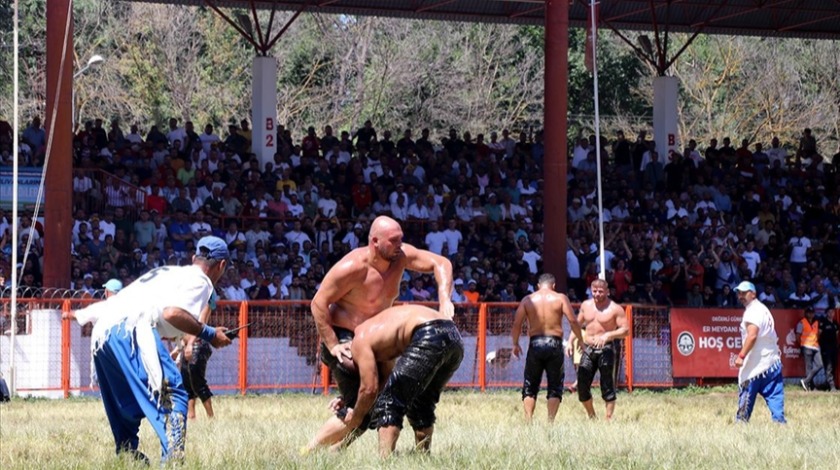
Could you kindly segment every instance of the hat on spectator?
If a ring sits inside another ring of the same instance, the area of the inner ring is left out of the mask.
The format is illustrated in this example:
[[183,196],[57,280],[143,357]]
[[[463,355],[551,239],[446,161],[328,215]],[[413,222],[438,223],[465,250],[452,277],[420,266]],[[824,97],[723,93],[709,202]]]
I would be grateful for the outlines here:
[[93,279],[93,275],[90,273],[88,273],[84,275],[84,279]]
[[213,236],[206,236],[201,238],[196,245],[196,252],[209,259],[220,260],[228,260],[230,255],[226,243],[220,238]]
[[756,289],[754,284],[748,281],[743,281],[734,289],[737,291],[742,292],[746,292],[751,291],[755,293]]
[[474,256],[470,258],[469,261],[472,262],[474,261],[477,262],[479,261],[477,257]]
[[462,286],[464,283],[465,282],[461,279],[459,278],[455,280],[454,283],[455,286]]
[[111,292],[116,293],[123,289],[123,285],[121,281],[117,279],[112,278],[107,281],[103,286],[106,290]]
[[470,279],[468,283],[468,285],[473,285],[477,284],[477,281],[474,279]]
[[358,223],[357,222],[354,226],[354,229],[363,229],[363,228],[362,224]]

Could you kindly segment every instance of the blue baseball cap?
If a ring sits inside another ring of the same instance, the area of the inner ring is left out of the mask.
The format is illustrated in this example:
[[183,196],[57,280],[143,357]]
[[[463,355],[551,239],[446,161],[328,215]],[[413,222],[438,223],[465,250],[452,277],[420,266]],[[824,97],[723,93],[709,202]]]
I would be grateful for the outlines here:
[[226,243],[220,238],[213,236],[205,236],[200,239],[196,245],[196,254],[210,259],[221,260],[225,260],[229,259],[230,254]]
[[107,290],[116,293],[123,289],[123,285],[121,281],[117,279],[110,279],[102,286]]
[[757,292],[754,284],[748,281],[743,281],[734,289],[741,292],[753,291],[751,292]]

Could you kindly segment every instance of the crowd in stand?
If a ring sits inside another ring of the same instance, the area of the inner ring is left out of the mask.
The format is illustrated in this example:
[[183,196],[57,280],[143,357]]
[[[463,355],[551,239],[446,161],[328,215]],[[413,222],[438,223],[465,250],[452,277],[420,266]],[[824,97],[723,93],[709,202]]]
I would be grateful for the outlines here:
[[[151,268],[188,262],[198,238],[213,233],[229,242],[235,261],[220,283],[220,294],[227,299],[311,299],[325,272],[348,251],[366,244],[368,223],[383,213],[402,222],[407,242],[449,257],[455,270],[454,302],[517,301],[532,290],[542,269],[542,253],[557,245],[544,239],[543,185],[542,168],[545,156],[541,133],[490,132],[489,137],[451,130],[445,138],[432,140],[428,128],[415,137],[411,129],[379,132],[369,121],[353,132],[310,128],[301,137],[280,126],[275,160],[262,166],[250,150],[251,132],[246,121],[230,125],[222,136],[209,124],[199,133],[191,123],[171,119],[167,128],[152,127],[144,136],[134,124],[126,132],[116,120],[107,129],[99,119],[75,133],[73,155],[76,169],[96,168],[117,176],[104,185],[85,172],[75,174],[72,280],[75,289],[95,290],[113,276],[128,283]],[[622,302],[671,305],[738,307],[732,287],[747,278],[758,284],[761,300],[771,306],[812,306],[822,312],[840,297],[840,154],[823,156],[811,131],[805,128],[799,142],[783,147],[777,138],[767,147],[745,140],[735,149],[728,138],[710,141],[702,152],[693,139],[683,151],[661,156],[643,131],[632,142],[619,132],[614,141],[601,140],[606,275],[614,298]],[[591,280],[599,275],[595,136],[577,140],[568,162],[568,228],[566,265],[571,300],[581,301]],[[44,227],[28,213],[21,217],[20,241],[10,240],[9,214],[0,212],[4,272],[13,247],[33,242],[23,268],[23,285],[40,285]],[[37,166],[43,159],[46,138],[36,118],[22,133],[21,164]],[[399,300],[436,300],[433,276],[406,274]],[[11,130],[0,124],[0,160],[9,165]],[[130,193],[133,186],[146,193],[143,205]]]

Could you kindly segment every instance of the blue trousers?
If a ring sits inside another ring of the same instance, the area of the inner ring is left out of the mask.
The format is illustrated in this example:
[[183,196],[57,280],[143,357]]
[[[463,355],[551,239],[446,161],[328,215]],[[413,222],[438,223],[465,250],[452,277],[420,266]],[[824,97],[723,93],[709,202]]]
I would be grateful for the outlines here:
[[751,416],[758,395],[762,396],[767,404],[773,421],[782,424],[786,423],[784,412],[784,392],[781,362],[764,373],[753,379],[746,384],[739,387],[739,406],[736,415],[736,421],[744,422],[748,422]]
[[111,329],[109,337],[94,354],[94,362],[106,414],[114,437],[117,453],[126,452],[137,453],[139,440],[138,433],[142,418],[146,416],[161,441],[163,461],[183,458],[186,430],[187,394],[183,385],[180,372],[162,342],[157,331],[153,329],[163,374],[164,384],[160,396],[152,397],[148,387],[148,377],[141,359],[134,333],[128,334],[121,323]]

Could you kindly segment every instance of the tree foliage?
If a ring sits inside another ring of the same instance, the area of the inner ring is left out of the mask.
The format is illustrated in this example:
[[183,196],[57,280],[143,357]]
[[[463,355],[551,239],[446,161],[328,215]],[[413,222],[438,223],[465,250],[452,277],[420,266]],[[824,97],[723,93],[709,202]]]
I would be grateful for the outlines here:
[[[290,27],[271,52],[278,61],[278,119],[297,134],[310,125],[352,129],[366,119],[392,130],[428,127],[438,134],[452,127],[477,133],[505,127],[516,129],[540,128],[543,117],[543,29],[537,27],[304,14]],[[93,53],[105,56],[107,61],[81,76],[74,87],[78,123],[96,117],[139,123],[144,130],[171,117],[218,125],[249,115],[253,48],[209,8],[74,0],[75,44],[74,70],[79,70]],[[836,140],[840,130],[840,50],[835,42],[744,37],[700,36],[669,71],[681,80],[681,139],[723,137],[768,141],[775,134],[791,142],[803,127],[813,127],[819,138]],[[601,31],[598,50],[600,108],[604,133],[651,127],[653,73],[613,32]],[[45,112],[45,2],[21,0],[21,119]],[[594,125],[593,79],[583,66],[584,31],[570,31],[569,74],[570,135],[589,133]],[[0,0],[0,117],[9,118],[11,104],[11,0]],[[292,14],[276,13],[275,32]],[[672,35],[674,45],[686,41],[686,35]],[[261,25],[268,24],[268,12],[260,12]]]

